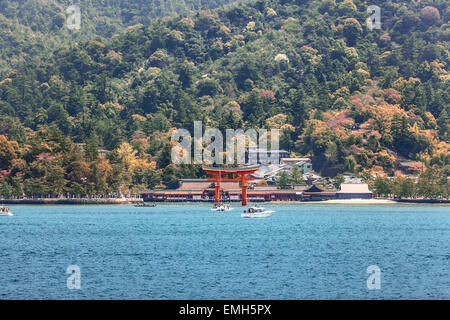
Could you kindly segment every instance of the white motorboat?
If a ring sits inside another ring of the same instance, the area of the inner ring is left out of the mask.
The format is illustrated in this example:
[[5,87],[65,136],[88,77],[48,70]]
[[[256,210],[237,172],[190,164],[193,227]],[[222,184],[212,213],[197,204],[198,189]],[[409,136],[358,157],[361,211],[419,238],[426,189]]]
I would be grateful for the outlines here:
[[230,207],[232,206],[227,205],[219,204],[221,205],[217,205],[212,208],[211,207],[211,211],[222,212],[231,211],[235,208]]
[[263,207],[257,206],[253,206],[246,210],[241,214],[241,217],[248,218],[265,218],[270,216],[276,211],[271,210],[267,210]]
[[[225,212],[233,210],[233,208],[229,205],[220,203],[216,203],[215,202],[214,207],[211,208],[211,211],[221,212]],[[220,181],[221,175],[219,175],[219,182],[218,183],[220,187]],[[219,170],[219,174],[220,174],[220,168]],[[220,199],[220,196],[219,197]]]
[[4,208],[3,205],[0,209],[0,216],[13,216],[13,215],[10,210],[9,208]]

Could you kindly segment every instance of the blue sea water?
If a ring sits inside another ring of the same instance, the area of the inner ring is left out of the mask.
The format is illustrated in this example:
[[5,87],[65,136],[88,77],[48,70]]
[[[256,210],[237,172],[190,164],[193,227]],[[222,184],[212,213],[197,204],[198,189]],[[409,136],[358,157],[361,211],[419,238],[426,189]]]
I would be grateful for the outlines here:
[[[193,204],[171,205],[162,204],[154,208],[136,208],[132,206],[12,206],[15,217],[0,217],[0,299],[450,299],[450,207],[435,205],[336,205],[327,204],[265,205],[277,212],[268,219],[240,219],[241,207],[227,213],[214,213],[209,210],[210,206]],[[381,290],[368,290],[366,282],[369,274],[365,271],[370,264],[381,268]],[[81,289],[68,290],[66,269],[70,265],[78,265],[81,271]]]

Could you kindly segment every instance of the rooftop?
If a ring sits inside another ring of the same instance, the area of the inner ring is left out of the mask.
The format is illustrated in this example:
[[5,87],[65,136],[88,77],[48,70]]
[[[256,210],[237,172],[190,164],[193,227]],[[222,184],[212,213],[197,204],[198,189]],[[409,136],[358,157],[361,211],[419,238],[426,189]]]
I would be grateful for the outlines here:
[[186,190],[197,190],[202,191],[205,189],[210,188],[212,184],[210,181],[205,180],[201,179],[203,180],[199,180],[195,181],[196,180],[181,181],[180,187],[176,190],[181,190],[179,191]]
[[337,192],[340,193],[359,193],[357,194],[366,193],[373,193],[368,189],[368,185],[364,183],[342,183],[340,187],[340,191]]
[[312,160],[309,158],[281,158],[280,161],[283,162],[299,162],[303,161],[305,162],[309,162]]

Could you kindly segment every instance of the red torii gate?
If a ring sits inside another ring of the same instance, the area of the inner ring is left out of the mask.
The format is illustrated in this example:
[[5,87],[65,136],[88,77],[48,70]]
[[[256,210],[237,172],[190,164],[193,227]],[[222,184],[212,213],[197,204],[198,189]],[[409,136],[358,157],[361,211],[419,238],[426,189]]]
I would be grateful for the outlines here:
[[[214,203],[220,203],[220,181],[240,181],[242,190],[242,205],[245,206],[247,205],[247,182],[255,179],[247,175],[253,174],[257,171],[259,167],[255,167],[239,168],[223,168],[203,167],[203,170],[208,174],[215,177],[208,177],[209,181],[215,181],[215,196]],[[234,178],[230,178],[222,177],[228,175],[238,175],[239,177]]]

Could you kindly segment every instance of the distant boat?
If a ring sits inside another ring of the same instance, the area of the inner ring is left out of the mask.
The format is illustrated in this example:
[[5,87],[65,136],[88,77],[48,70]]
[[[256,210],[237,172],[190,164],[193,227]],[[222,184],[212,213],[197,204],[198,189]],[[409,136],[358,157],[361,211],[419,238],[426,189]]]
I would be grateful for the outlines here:
[[156,207],[156,204],[149,204],[145,203],[142,203],[134,205],[136,207]]
[[241,214],[241,217],[246,218],[264,218],[269,217],[276,211],[268,210],[267,210],[263,207],[257,206],[253,206],[246,210]]
[[[211,208],[211,211],[221,212],[225,212],[233,210],[233,208],[229,205],[219,203],[215,203],[214,207]],[[221,176],[221,172],[219,168],[219,185],[220,187]],[[219,198],[220,200],[220,196],[219,194]],[[220,188],[219,189],[220,191]]]
[[211,211],[222,212],[231,211],[235,208],[230,207],[232,206],[220,204],[218,205],[217,205],[211,208]]
[[9,208],[6,208],[2,206],[0,209],[0,216],[13,216],[13,215],[10,210]]

